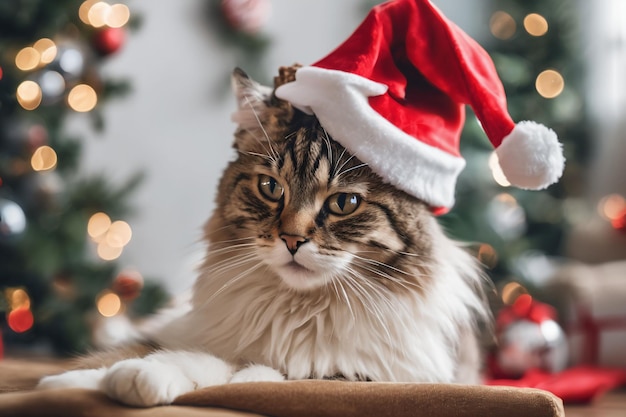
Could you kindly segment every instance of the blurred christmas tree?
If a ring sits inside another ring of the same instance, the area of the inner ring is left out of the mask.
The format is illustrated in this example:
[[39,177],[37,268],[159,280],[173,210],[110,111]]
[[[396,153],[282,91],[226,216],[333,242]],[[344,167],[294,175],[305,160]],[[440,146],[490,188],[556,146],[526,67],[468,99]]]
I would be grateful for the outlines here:
[[[532,120],[542,123],[555,131],[564,145],[564,153],[567,160],[564,174],[560,182],[543,191],[525,191],[510,187],[500,171],[492,169],[497,166],[492,148],[473,114],[469,113],[462,139],[462,152],[468,164],[459,181],[456,205],[452,212],[442,218],[442,223],[453,236],[464,241],[476,242],[477,257],[489,268],[492,278],[501,285],[511,281],[508,291],[502,292],[511,295],[510,301],[526,289],[530,291],[551,273],[549,258],[561,255],[566,235],[584,187],[585,166],[589,155],[588,140],[589,132],[583,97],[583,77],[579,43],[580,39],[578,10],[567,0],[501,0],[490,3],[494,11],[489,21],[491,40],[483,43],[493,59],[506,91],[510,113],[514,121]],[[492,167],[491,172],[484,169],[488,165]]]
[[94,323],[90,317],[124,316],[151,312],[166,299],[165,292],[156,285],[145,282],[138,273],[121,270],[115,262],[132,236],[130,226],[121,219],[130,214],[126,201],[139,182],[139,175],[120,186],[113,186],[102,176],[82,179],[77,173],[82,143],[80,138],[70,137],[64,132],[64,122],[71,113],[82,112],[91,116],[97,129],[105,127],[99,111],[103,102],[128,90],[128,82],[105,79],[99,74],[100,64],[123,45],[130,15],[127,5],[84,0],[27,0],[0,2],[0,314],[0,345],[48,345],[62,353],[83,352],[93,341]]

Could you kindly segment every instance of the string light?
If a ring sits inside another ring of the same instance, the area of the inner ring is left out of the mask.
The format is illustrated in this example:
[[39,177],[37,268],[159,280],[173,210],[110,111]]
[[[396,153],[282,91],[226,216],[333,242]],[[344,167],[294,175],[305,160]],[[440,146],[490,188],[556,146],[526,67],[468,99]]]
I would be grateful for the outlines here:
[[19,103],[24,109],[29,110],[33,110],[37,108],[40,104],[42,99],[42,93],[41,89],[37,83],[31,80],[27,80],[22,82],[18,87],[16,93],[16,97]]
[[132,231],[130,226],[124,221],[119,220],[112,223],[106,235],[106,244],[113,248],[123,247],[129,243],[132,237]]
[[43,38],[34,43],[33,48],[39,53],[40,57],[38,64],[43,66],[48,64],[53,61],[57,54],[57,48],[55,43],[51,39]]
[[68,105],[74,110],[78,112],[87,112],[92,110],[96,106],[97,102],[97,95],[94,89],[90,86],[86,84],[79,84],[72,88],[68,96]]
[[527,15],[524,19],[523,24],[525,29],[530,35],[538,37],[546,34],[548,30],[548,23],[546,19],[542,16],[536,13],[532,13]]
[[496,152],[494,150],[489,158],[488,164],[492,172],[492,175],[494,179],[500,186],[507,187],[511,185],[511,184],[506,177],[503,172],[500,166],[498,157]]
[[106,25],[113,28],[119,28],[124,26],[129,21],[130,17],[130,12],[128,7],[124,4],[115,4],[110,7],[109,13],[106,19]]
[[106,214],[102,212],[98,212],[91,216],[88,222],[87,231],[89,236],[96,242],[100,242],[105,235],[109,229],[112,223],[110,217]]
[[15,64],[17,68],[23,71],[31,70],[35,68],[39,65],[40,61],[40,54],[35,48],[31,47],[25,47],[18,52],[15,58]]
[[564,88],[564,80],[560,73],[554,70],[549,69],[542,72],[537,76],[535,84],[536,89],[542,97],[551,99],[556,97],[561,94]]
[[490,30],[493,36],[499,39],[504,40],[510,39],[514,35],[516,31],[516,23],[511,15],[503,11],[496,11],[492,16],[489,23]]
[[31,158],[31,165],[34,171],[43,171],[50,170],[56,167],[57,161],[57,155],[55,151],[50,146],[44,145],[36,149]]
[[96,251],[98,256],[102,259],[108,261],[116,259],[122,254],[124,248],[130,241],[132,237],[132,230],[130,226],[127,222],[120,220],[112,222],[109,216],[104,213],[100,212],[91,216],[88,222],[87,229],[88,234],[98,245]]
[[107,317],[112,317],[119,313],[122,305],[120,297],[116,294],[110,291],[106,290],[99,295],[96,300],[96,306],[98,311],[102,316]]
[[111,6],[107,3],[101,1],[92,5],[89,9],[87,16],[89,24],[95,28],[99,28],[105,26],[108,16],[110,12]]
[[89,12],[92,6],[99,2],[101,0],[87,0],[83,2],[79,8],[78,13],[79,17],[82,22],[86,24],[90,24],[89,19]]
[[30,298],[25,290],[21,288],[16,288],[12,289],[7,289],[7,297],[9,305],[11,310],[19,308],[23,308],[30,309]]
[[501,292],[501,296],[502,300],[505,304],[510,305],[514,304],[517,299],[522,295],[529,292],[522,285],[517,282],[509,282],[502,288]]

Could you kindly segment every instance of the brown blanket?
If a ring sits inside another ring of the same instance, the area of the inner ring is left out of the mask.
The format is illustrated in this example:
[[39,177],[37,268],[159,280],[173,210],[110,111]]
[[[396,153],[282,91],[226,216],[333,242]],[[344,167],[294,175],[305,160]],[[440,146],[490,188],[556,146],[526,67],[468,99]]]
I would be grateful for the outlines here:
[[183,416],[200,417],[269,416],[283,417],[326,416],[382,417],[386,416],[403,417],[413,416],[444,417],[496,417],[548,417],[564,415],[562,402],[550,393],[539,390],[502,387],[470,386],[447,384],[422,384],[322,381],[313,380],[270,383],[243,383],[209,387],[179,397],[174,405],[147,409],[127,407],[110,400],[98,392],[78,389],[35,391],[31,389],[41,376],[56,373],[62,370],[67,364],[7,359],[0,361],[0,416],[75,417],[88,415],[95,417],[141,417],[145,416],[166,417]]

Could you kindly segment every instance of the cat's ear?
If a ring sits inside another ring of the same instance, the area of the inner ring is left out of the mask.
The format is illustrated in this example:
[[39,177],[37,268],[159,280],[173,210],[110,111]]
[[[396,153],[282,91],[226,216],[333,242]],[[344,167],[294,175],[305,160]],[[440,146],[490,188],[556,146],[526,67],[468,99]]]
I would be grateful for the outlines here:
[[232,89],[237,101],[238,109],[243,110],[252,108],[256,108],[260,105],[266,104],[270,99],[273,89],[269,87],[263,86],[249,77],[241,68],[235,68],[231,77],[231,83]]

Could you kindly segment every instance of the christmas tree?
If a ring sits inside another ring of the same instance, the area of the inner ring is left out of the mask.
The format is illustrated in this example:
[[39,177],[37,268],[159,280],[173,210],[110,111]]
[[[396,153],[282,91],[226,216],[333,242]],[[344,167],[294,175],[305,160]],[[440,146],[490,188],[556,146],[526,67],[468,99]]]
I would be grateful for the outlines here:
[[83,352],[93,341],[94,320],[129,314],[142,315],[152,311],[166,299],[165,292],[135,271],[124,270],[117,261],[133,232],[125,219],[132,213],[127,201],[142,178],[138,175],[120,186],[110,184],[104,175],[86,178],[78,174],[82,138],[68,136],[64,129],[64,122],[71,113],[84,113],[93,120],[95,129],[103,129],[105,124],[100,114],[101,107],[108,99],[126,92],[129,86],[125,80],[104,79],[99,72],[101,64],[123,46],[131,14],[126,5],[86,0],[31,1],[0,2],[0,346],[48,346],[61,353]]
[[[583,97],[583,66],[579,59],[578,10],[565,0],[501,0],[491,3],[493,13],[489,21],[490,40],[483,43],[493,59],[507,94],[509,111],[514,121],[534,120],[554,129],[564,146],[566,168],[561,181],[543,191],[526,191],[508,187],[506,179],[498,169],[493,150],[475,117],[469,112],[461,142],[467,165],[459,180],[456,205],[452,212],[442,218],[442,222],[452,236],[464,241],[475,242],[476,255],[486,265],[493,280],[501,286],[508,283],[508,289],[502,292],[505,302],[512,302],[521,292],[530,291],[550,272],[549,259],[562,255],[568,228],[577,220],[571,217],[583,191],[589,132]],[[492,172],[484,169],[488,164]]]

